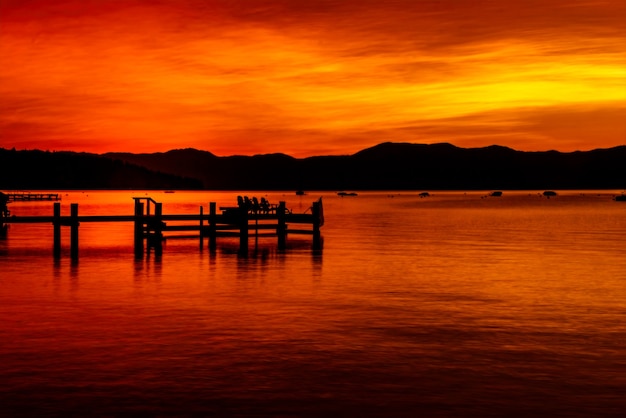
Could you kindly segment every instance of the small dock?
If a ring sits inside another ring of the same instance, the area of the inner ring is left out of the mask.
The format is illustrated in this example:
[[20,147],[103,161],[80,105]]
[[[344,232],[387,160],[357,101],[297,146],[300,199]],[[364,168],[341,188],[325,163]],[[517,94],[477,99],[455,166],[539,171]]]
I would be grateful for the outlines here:
[[60,194],[56,193],[42,193],[20,192],[15,192],[13,193],[4,193],[8,200],[7,203],[22,201],[57,201],[61,200]]
[[70,227],[70,258],[77,260],[79,252],[79,224],[89,222],[125,222],[134,224],[134,254],[138,258],[151,251],[158,255],[162,254],[164,241],[171,238],[197,239],[201,250],[207,240],[210,251],[217,249],[217,239],[221,237],[238,237],[240,252],[248,253],[248,240],[255,237],[255,243],[259,238],[276,237],[279,250],[285,250],[288,234],[304,234],[312,236],[312,247],[315,252],[322,249],[320,229],[324,223],[322,198],[316,201],[303,213],[292,213],[281,200],[278,204],[265,206],[251,205],[247,199],[238,201],[236,206],[220,207],[219,212],[215,202],[209,202],[207,214],[201,205],[197,214],[164,214],[162,204],[149,197],[134,197],[134,213],[130,215],[103,215],[79,216],[79,204],[71,203],[69,216],[61,216],[61,203],[53,203],[53,212],[51,216],[17,216],[0,213],[0,227],[7,233],[6,228],[9,224],[50,223],[53,229],[53,258],[61,258],[61,233],[63,225]]

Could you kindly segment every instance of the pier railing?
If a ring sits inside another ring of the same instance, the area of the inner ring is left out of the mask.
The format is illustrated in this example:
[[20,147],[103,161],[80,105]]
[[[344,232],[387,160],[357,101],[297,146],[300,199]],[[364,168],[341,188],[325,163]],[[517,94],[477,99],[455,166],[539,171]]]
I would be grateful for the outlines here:
[[240,251],[247,252],[249,237],[276,237],[279,250],[285,250],[288,234],[307,234],[312,236],[312,249],[321,251],[322,243],[320,229],[324,223],[322,198],[312,203],[310,213],[293,213],[286,208],[285,202],[281,202],[270,210],[266,211],[254,210],[243,204],[232,207],[221,207],[219,213],[215,202],[209,202],[209,211],[206,215],[201,205],[198,214],[164,214],[162,204],[148,197],[134,197],[134,215],[98,215],[80,216],[78,203],[71,203],[69,216],[61,216],[61,204],[56,201],[53,205],[53,212],[51,216],[9,216],[0,214],[0,227],[6,231],[7,224],[51,223],[53,227],[53,257],[61,258],[61,232],[63,226],[70,226],[70,257],[78,260],[79,250],[79,227],[81,223],[132,222],[134,226],[134,251],[137,258],[152,250],[156,254],[161,254],[163,249],[162,243],[168,238],[197,238],[201,249],[207,239],[210,251],[216,250],[218,237],[239,237]]

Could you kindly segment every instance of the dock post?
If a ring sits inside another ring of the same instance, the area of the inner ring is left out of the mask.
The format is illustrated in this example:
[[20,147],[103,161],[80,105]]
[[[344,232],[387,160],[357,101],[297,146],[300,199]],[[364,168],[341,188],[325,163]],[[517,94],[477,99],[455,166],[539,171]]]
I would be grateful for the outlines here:
[[53,257],[58,260],[61,256],[61,222],[60,218],[61,214],[61,210],[60,203],[56,202],[53,205]]
[[203,222],[204,224],[203,215],[203,206],[200,206],[199,211],[200,209],[199,224],[199,246],[200,250],[202,250],[204,245],[204,237]]
[[8,218],[9,214],[9,211],[7,205],[9,201],[9,196],[2,192],[0,192],[0,230],[4,230],[5,224],[5,218]]
[[71,207],[70,234],[70,256],[73,261],[78,260],[79,250],[79,234],[78,227],[79,229],[78,212],[78,203],[71,203]]
[[210,251],[216,251],[216,237],[217,233],[216,222],[216,202],[210,202],[209,205],[209,247]]
[[248,208],[243,204],[239,204],[239,216],[240,238],[240,252],[247,253],[248,249]]
[[278,226],[277,224],[278,246],[278,250],[284,250],[286,247],[286,234],[287,232],[285,215],[286,213],[286,207],[284,201],[280,201],[277,210]]
[[140,199],[135,199],[134,227],[134,250],[136,258],[142,258],[144,250],[143,239],[143,203],[138,200]]
[[320,232],[321,220],[321,202],[319,201],[317,202],[313,202],[312,206],[313,224],[313,250],[321,250],[321,236]]
[[153,228],[152,244],[155,250],[155,255],[162,255],[162,249],[163,235],[162,231],[163,229],[162,214],[162,203],[158,202],[159,203],[155,203],[155,210]]

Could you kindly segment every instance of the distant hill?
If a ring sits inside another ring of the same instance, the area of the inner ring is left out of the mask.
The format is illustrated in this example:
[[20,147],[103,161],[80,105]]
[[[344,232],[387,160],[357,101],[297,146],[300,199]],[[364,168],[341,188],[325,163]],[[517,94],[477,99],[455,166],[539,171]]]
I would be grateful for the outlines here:
[[108,153],[103,156],[143,166],[154,171],[173,173],[181,176],[198,178],[203,184],[205,189],[220,190],[249,189],[292,189],[296,183],[293,178],[293,174],[298,168],[298,160],[284,154],[272,154],[252,156],[238,156],[218,157],[209,152],[192,149],[180,149],[163,153],[143,154],[117,153]]
[[460,148],[447,143],[431,144],[391,143],[387,142],[346,156],[320,156],[298,159],[282,154],[218,157],[211,153],[192,149],[173,150],[165,153],[147,154],[108,153],[103,155],[155,170],[200,179],[205,189],[226,190],[401,190],[438,189],[482,190],[499,189],[585,189],[626,189],[626,146],[580,152],[563,153],[555,151],[535,152],[523,152],[500,146],[492,146],[481,148]]
[[0,149],[0,189],[198,189],[221,190],[489,190],[558,189],[626,189],[626,146],[580,152],[563,153],[555,151],[535,152],[523,152],[500,146],[492,146],[481,148],[460,148],[447,143],[431,144],[391,143],[387,142],[346,156],[318,156],[299,159],[283,154],[219,157],[209,152],[192,149],[179,149],[162,153],[142,154],[120,153],[94,154],[67,152],[21,151]]
[[35,150],[27,151],[8,150],[0,148],[0,189],[9,190],[38,189],[187,189],[202,189],[202,183],[198,180],[186,178],[172,174],[160,173],[126,162],[94,154],[67,152],[51,152]]

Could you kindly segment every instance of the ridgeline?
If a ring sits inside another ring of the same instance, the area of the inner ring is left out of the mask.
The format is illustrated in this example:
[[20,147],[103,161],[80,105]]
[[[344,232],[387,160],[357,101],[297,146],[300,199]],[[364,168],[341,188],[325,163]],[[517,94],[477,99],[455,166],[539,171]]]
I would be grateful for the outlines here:
[[500,189],[510,190],[559,189],[626,189],[626,146],[566,153],[554,151],[536,152],[523,152],[500,146],[477,148],[461,148],[446,143],[436,144],[383,143],[351,155],[341,156],[320,156],[298,159],[282,154],[219,157],[209,152],[192,149],[182,149],[150,154],[110,153],[100,155],[67,152],[20,151],[0,149],[0,189],[191,189],[224,190],[483,190]]
[[186,178],[175,175],[158,172],[122,161],[113,159],[95,154],[68,152],[52,152],[35,150],[21,151],[0,149],[0,189],[7,190],[22,190],[33,189],[37,190],[74,189],[202,189],[202,184],[199,180]]

